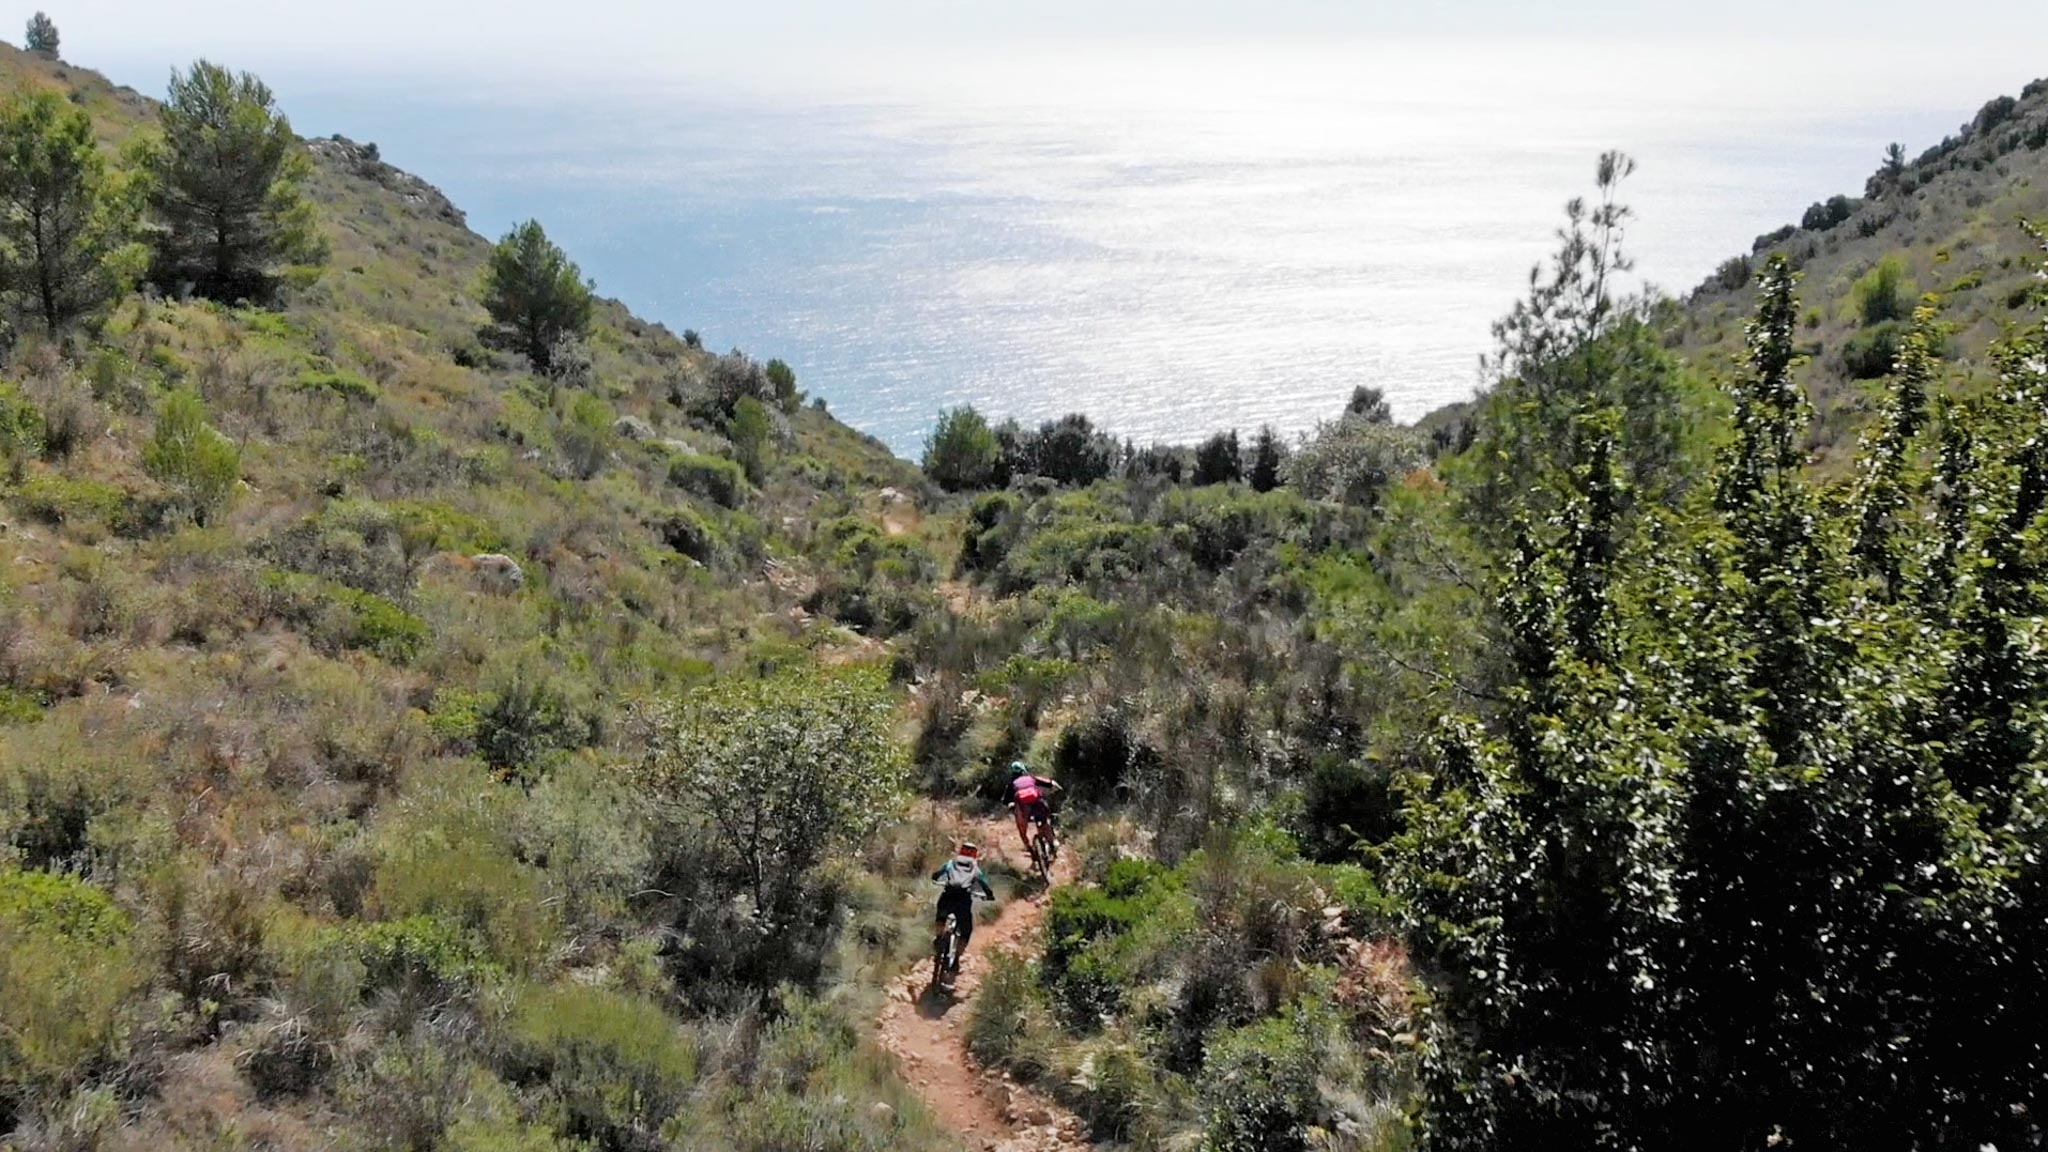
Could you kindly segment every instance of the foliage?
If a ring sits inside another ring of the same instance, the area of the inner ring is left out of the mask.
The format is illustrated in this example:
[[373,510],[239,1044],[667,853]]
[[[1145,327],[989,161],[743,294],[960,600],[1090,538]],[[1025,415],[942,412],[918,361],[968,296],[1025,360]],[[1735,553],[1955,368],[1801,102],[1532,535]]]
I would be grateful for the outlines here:
[[1191,480],[1194,485],[1201,486],[1239,482],[1245,477],[1237,434],[1234,430],[1227,433],[1218,433],[1205,440],[1196,450],[1194,471]]
[[598,988],[567,983],[522,991],[512,1023],[513,1050],[508,1071],[515,1082],[545,1081],[562,1114],[565,1134],[607,1148],[630,1147],[653,1139],[683,1104],[696,1078],[698,1056],[688,1038],[657,1003]]
[[483,302],[494,323],[488,334],[497,342],[526,356],[536,369],[544,373],[552,370],[557,348],[566,340],[586,335],[592,316],[592,286],[559,246],[551,241],[538,221],[530,219],[508,231],[491,252],[483,283]]
[[1206,1152],[1308,1152],[1309,1130],[1320,1122],[1323,1108],[1318,1086],[1318,1057],[1297,1021],[1277,1017],[1226,1034],[1213,1043],[1204,1064],[1202,1093],[1208,1120],[1203,1146]]
[[280,284],[282,265],[320,263],[326,252],[305,187],[311,169],[286,117],[276,109],[271,89],[250,73],[236,74],[202,59],[183,72],[174,72],[166,100],[157,113],[161,140],[150,142],[139,158],[149,177],[147,195],[154,255],[149,275],[160,286],[175,292],[188,284],[199,296],[223,302],[271,300]]
[[1254,439],[1250,461],[1246,468],[1245,481],[1257,492],[1269,492],[1281,485],[1288,454],[1284,443],[1272,427],[1263,425]]
[[737,463],[723,458],[688,452],[671,454],[668,475],[669,482],[684,491],[728,508],[736,508],[743,502],[748,486],[745,470]]
[[0,108],[0,291],[17,312],[34,317],[52,337],[82,318],[99,313],[123,288],[123,264],[134,215],[128,194],[111,180],[95,139],[90,115],[67,107],[54,93],[11,96]]
[[42,11],[37,11],[27,23],[24,40],[24,45],[28,51],[56,59],[59,55],[60,37],[55,23]]
[[1008,423],[996,430],[1004,451],[1001,470],[1011,476],[1041,476],[1057,484],[1073,487],[1086,486],[1111,475],[1121,452],[1115,440],[1098,430],[1084,414],[1069,414],[1027,433]]
[[940,412],[924,450],[921,468],[933,482],[949,492],[971,491],[999,486],[1004,478],[1001,471],[1002,451],[994,433],[983,416],[970,405]]
[[759,399],[749,396],[737,400],[726,431],[734,446],[738,461],[751,482],[758,484],[765,478],[774,424],[768,409]]
[[142,455],[146,471],[173,490],[182,508],[199,524],[204,525],[230,501],[240,477],[240,453],[234,444],[207,422],[205,407],[197,396],[181,391],[166,398],[158,415],[155,430]]
[[1989,1008],[1990,987],[2038,989],[2042,805],[2033,722],[2044,681],[2023,652],[2038,605],[2029,528],[2041,512],[2037,477],[2042,333],[2020,335],[2000,353],[2001,387],[1981,413],[1951,405],[1943,418],[1942,497],[1930,519],[1901,515],[1914,490],[1910,461],[1929,362],[1924,330],[1911,335],[1906,372],[1867,451],[1856,498],[1837,510],[1804,473],[1800,442],[1806,404],[1791,382],[1797,309],[1789,263],[1775,256],[1762,271],[1748,370],[1734,387],[1735,435],[1716,468],[1712,493],[1678,522],[1633,535],[1617,515],[1616,419],[1591,420],[1556,523],[1523,527],[1500,597],[1513,676],[1495,724],[1448,723],[1431,770],[1414,775],[1396,872],[1438,994],[1425,1065],[1425,1137],[1432,1148],[1493,1148],[1505,1134],[1545,1146],[1787,1143],[1838,1146],[2023,1145],[2037,1135],[2041,1051],[2013,1038],[2008,1007]]
[[1553,509],[1556,500],[1540,479],[1552,470],[1567,474],[1586,463],[1575,454],[1585,443],[1576,430],[1587,414],[1612,408],[1620,413],[1624,499],[1655,503],[1667,489],[1683,488],[1683,476],[1674,465],[1681,453],[1682,399],[1677,366],[1650,324],[1645,304],[1616,297],[1613,280],[1633,266],[1622,245],[1630,210],[1616,200],[1620,182],[1633,171],[1633,161],[1618,153],[1603,154],[1597,172],[1598,201],[1593,207],[1576,198],[1566,205],[1566,225],[1548,268],[1532,269],[1529,292],[1494,329],[1497,350],[1484,366],[1498,381],[1484,400],[1482,430],[1474,453],[1480,481],[1469,497],[1471,511],[1492,536],[1503,537],[1519,510],[1539,519]]
[[833,851],[856,842],[890,814],[904,770],[889,734],[889,705],[877,682],[867,673],[819,674],[753,681],[728,681],[658,707],[649,718],[650,734],[641,772],[661,825],[671,836],[705,818],[721,851],[722,862],[749,897],[762,929],[770,932],[795,914],[813,870]]
[[1387,486],[1423,463],[1423,442],[1417,433],[1365,415],[1348,413],[1338,420],[1321,422],[1313,433],[1306,436],[1285,463],[1284,476],[1288,486],[1308,498],[1371,507]]
[[1852,287],[1851,298],[1855,313],[1863,325],[1870,326],[1906,319],[1914,293],[1903,259],[1894,254],[1882,259]]
[[67,1091],[81,1083],[95,1062],[117,1054],[126,1037],[127,1000],[146,977],[130,917],[114,906],[102,892],[74,877],[8,868],[0,871],[0,979],[9,991],[0,1001],[0,1115],[8,1111],[27,1094]]

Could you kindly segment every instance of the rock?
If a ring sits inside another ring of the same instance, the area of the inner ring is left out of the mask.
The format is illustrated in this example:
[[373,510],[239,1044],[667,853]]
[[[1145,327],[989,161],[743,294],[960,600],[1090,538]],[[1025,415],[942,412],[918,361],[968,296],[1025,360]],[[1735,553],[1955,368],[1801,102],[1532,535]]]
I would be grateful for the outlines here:
[[496,553],[484,553],[473,556],[472,561],[481,580],[491,590],[503,593],[516,591],[524,585],[524,572],[520,565],[509,556]]
[[873,1104],[869,1111],[872,1118],[878,1121],[885,1122],[893,1121],[896,1111],[887,1103],[878,1101]]
[[905,502],[907,498],[904,493],[894,487],[885,487],[879,490],[879,496],[885,503],[896,504]]
[[627,415],[619,417],[614,423],[613,430],[617,435],[635,441],[650,441],[656,438],[655,429],[646,421],[636,416]]

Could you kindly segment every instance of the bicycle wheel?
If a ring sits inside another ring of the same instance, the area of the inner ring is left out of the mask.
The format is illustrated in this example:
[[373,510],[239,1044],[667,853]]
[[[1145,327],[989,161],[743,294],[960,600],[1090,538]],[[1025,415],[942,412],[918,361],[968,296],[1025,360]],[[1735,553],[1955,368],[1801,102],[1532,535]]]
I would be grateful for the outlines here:
[[934,987],[941,986],[945,983],[952,961],[957,939],[954,917],[948,916],[934,942],[933,955],[933,968],[931,982]]

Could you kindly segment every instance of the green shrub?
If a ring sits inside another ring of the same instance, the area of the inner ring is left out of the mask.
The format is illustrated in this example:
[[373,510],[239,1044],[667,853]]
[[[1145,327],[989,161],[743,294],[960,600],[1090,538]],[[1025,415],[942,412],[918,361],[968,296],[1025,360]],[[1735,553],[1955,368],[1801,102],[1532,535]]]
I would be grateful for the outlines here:
[[150,475],[171,488],[185,511],[201,526],[229,502],[240,476],[240,452],[233,443],[207,423],[205,407],[196,395],[180,391],[165,399],[152,438],[144,447],[143,463]]
[[133,920],[98,889],[74,877],[11,869],[0,870],[0,988],[7,990],[0,997],[0,1112],[27,1093],[46,1097],[76,1088],[97,1062],[118,1055],[125,1044],[128,1001],[146,982],[146,968],[133,940]]
[[728,508],[737,508],[743,499],[747,488],[746,472],[739,464],[724,458],[695,453],[681,452],[672,454],[668,474],[669,482],[684,491]]
[[0,726],[19,724],[32,724],[44,715],[44,704],[33,695],[22,689],[9,685],[0,685]]
[[1851,293],[1852,305],[1859,320],[1866,328],[1909,318],[1914,291],[1903,258],[1896,255],[1889,255],[1880,260],[1872,269],[1856,281]]
[[1308,1152],[1310,1129],[1320,1122],[1324,1109],[1318,1086],[1318,1055],[1299,1022],[1279,1017],[1230,1032],[1217,1040],[1206,1055],[1200,1089],[1206,1123],[1204,1152]]
[[279,614],[307,631],[317,645],[369,651],[392,663],[409,663],[423,653],[431,639],[431,632],[424,620],[382,596],[316,577],[273,569],[264,575],[264,584],[276,594]]
[[19,487],[16,497],[29,514],[49,524],[95,523],[107,527],[122,528],[135,514],[131,494],[116,484],[89,478],[76,478],[45,471],[28,476]]
[[377,855],[368,901],[370,914],[384,921],[402,921],[425,916],[475,937],[492,963],[519,974],[541,963],[556,936],[560,916],[549,900],[541,870],[516,856],[514,839],[518,792],[493,782],[480,768],[451,766],[438,773],[426,793],[407,797],[377,829]]
[[0,381],[0,479],[16,473],[26,461],[40,455],[44,446],[44,422],[41,412],[11,384]]
[[514,1082],[545,1084],[545,1092],[561,1110],[564,1130],[571,1136],[594,1141],[601,1148],[644,1147],[686,1100],[697,1077],[698,1055],[694,1044],[658,1003],[587,985],[566,983],[522,991],[510,1025],[512,1040],[507,1069]]
[[379,397],[380,391],[374,382],[354,373],[334,370],[313,370],[302,373],[293,380],[292,386],[300,391],[331,394],[353,403],[374,404]]
[[1012,953],[997,953],[983,958],[989,967],[977,993],[968,1019],[967,1042],[974,1057],[988,1065],[1008,1068],[1024,1080],[1035,1080],[1049,1068],[1054,1038],[1048,1031],[1049,1008],[1038,976],[1027,963]]
[[364,991],[388,990],[403,993],[414,1002],[428,1003],[473,993],[502,976],[475,933],[440,915],[416,915],[393,921],[353,925],[340,931],[346,947],[362,967]]
[[1887,321],[1857,332],[1845,343],[1840,354],[1843,370],[1850,378],[1859,380],[1876,379],[1891,372],[1905,334],[1905,328],[1897,322]]

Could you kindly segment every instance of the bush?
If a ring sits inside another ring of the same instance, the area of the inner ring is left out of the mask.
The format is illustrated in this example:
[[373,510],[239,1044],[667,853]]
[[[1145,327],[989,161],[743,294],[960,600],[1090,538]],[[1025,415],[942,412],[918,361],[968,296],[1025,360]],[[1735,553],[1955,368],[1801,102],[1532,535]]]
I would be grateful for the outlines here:
[[671,455],[668,476],[669,483],[689,493],[728,508],[738,508],[748,488],[746,473],[737,463],[724,458],[688,452],[679,452]]
[[685,1102],[697,1076],[698,1054],[687,1036],[656,1002],[580,984],[566,983],[522,991],[510,1025],[511,1045],[506,1071],[512,1082],[539,1086],[560,1110],[564,1132],[607,1149],[651,1146],[662,1126]]
[[0,380],[0,477],[13,482],[18,481],[21,469],[27,461],[41,455],[44,448],[44,422],[41,412],[13,385]]
[[1811,231],[1823,231],[1831,229],[1850,218],[1858,206],[1858,202],[1839,194],[1825,201],[1816,203],[1807,209],[1801,220],[1801,228]]
[[1851,379],[1864,380],[1880,378],[1893,370],[1905,332],[1904,326],[1894,321],[1887,321],[1862,330],[1851,336],[1840,353],[1843,370]]
[[25,510],[38,519],[51,524],[94,523],[117,529],[127,527],[138,515],[131,494],[117,485],[91,478],[72,478],[53,472],[43,472],[27,477],[20,486],[17,497]]
[[205,406],[196,395],[179,391],[167,398],[159,414],[154,434],[143,450],[143,463],[149,474],[172,489],[182,509],[202,526],[227,503],[239,481],[240,453],[233,443],[206,422]]
[[1320,1123],[1324,1110],[1318,1086],[1318,1056],[1298,1021],[1278,1017],[1227,1034],[1212,1045],[1206,1057],[1200,1091],[1206,1120],[1204,1152],[1308,1152],[1310,1129]]
[[1285,473],[1287,484],[1308,499],[1333,501],[1365,507],[1373,505],[1388,484],[1422,464],[1425,454],[1421,436],[1412,430],[1350,413],[1336,422],[1322,422],[1288,461]]
[[1710,279],[1711,283],[1724,291],[1736,291],[1746,287],[1754,277],[1754,265],[1749,255],[1740,255],[1728,259],[1718,266]]
[[1914,290],[1902,258],[1895,254],[1884,258],[1856,282],[1852,289],[1853,307],[1862,324],[1868,326],[1906,319],[1910,311]]
[[26,1096],[54,1097],[78,1087],[95,1064],[120,1053],[129,998],[144,986],[147,973],[135,944],[133,921],[102,892],[77,878],[8,868],[0,871],[0,986],[7,990],[0,998],[0,1116]]
[[758,399],[748,396],[737,400],[726,428],[728,437],[733,443],[738,460],[750,481],[758,485],[765,479],[774,423],[767,407]]
[[648,717],[651,731],[640,779],[656,809],[657,841],[693,832],[709,816],[724,863],[768,933],[797,915],[813,870],[835,849],[858,841],[893,811],[904,768],[892,735],[892,707],[879,682],[866,673],[794,676],[762,681],[726,681],[659,707]]
[[392,663],[410,663],[422,654],[431,640],[431,631],[424,620],[382,596],[315,577],[274,570],[264,575],[265,584],[277,595],[279,614],[307,632],[316,644],[328,649],[352,649],[369,651]]

